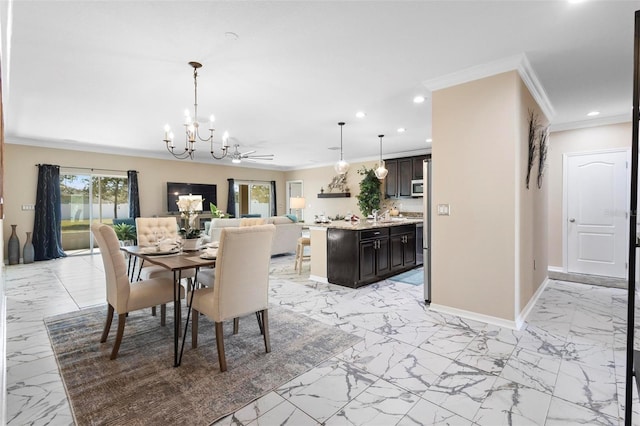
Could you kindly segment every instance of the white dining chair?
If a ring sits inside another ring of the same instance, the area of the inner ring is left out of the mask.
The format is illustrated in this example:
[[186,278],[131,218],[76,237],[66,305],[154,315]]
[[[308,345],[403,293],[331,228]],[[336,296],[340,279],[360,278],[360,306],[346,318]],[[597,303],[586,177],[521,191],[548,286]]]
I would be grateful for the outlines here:
[[271,351],[268,324],[268,299],[270,254],[275,228],[272,224],[255,226],[228,228],[222,229],[217,256],[213,286],[194,290],[190,306],[192,310],[192,348],[197,348],[198,318],[200,313],[209,317],[215,322],[215,332],[220,370],[224,372],[227,368],[223,338],[223,322],[234,319],[234,334],[238,332],[237,319],[246,315],[256,313],[267,353]]
[[[118,314],[118,327],[116,337],[110,358],[116,359],[123,337],[127,313],[161,304],[161,325],[165,326],[166,314],[166,303],[174,301],[174,283],[173,278],[160,277],[135,282],[132,286],[127,271],[127,267],[125,259],[115,232],[111,226],[94,222],[91,226],[91,231],[98,244],[103,261],[106,281],[106,293],[108,306],[106,322],[100,341],[102,343],[106,342],[111,326],[114,312]],[[184,288],[179,285],[180,299],[184,298]]]

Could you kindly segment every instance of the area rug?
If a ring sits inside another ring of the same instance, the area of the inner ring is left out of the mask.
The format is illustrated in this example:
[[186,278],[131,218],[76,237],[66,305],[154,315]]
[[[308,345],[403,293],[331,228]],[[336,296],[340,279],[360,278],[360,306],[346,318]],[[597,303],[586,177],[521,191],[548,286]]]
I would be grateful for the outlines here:
[[392,281],[404,283],[417,286],[418,285],[422,285],[424,282],[424,273],[422,268],[417,269],[413,269],[397,275],[389,278],[388,279]]
[[218,364],[213,323],[204,316],[200,319],[198,349],[191,349],[190,328],[181,367],[173,368],[173,332],[172,311],[167,308],[167,326],[162,328],[158,317],[152,317],[149,310],[138,311],[129,315],[118,357],[114,362],[109,359],[117,326],[117,316],[112,325],[111,333],[106,343],[98,343],[106,314],[106,305],[48,318],[45,322],[77,425],[107,424],[112,425],[178,424],[207,425],[240,408],[360,341],[360,338],[296,313],[275,306],[268,311],[272,352],[268,354],[264,352],[264,343],[254,315],[240,319],[240,334],[232,335],[232,323],[225,325],[225,343],[228,371],[221,374]]

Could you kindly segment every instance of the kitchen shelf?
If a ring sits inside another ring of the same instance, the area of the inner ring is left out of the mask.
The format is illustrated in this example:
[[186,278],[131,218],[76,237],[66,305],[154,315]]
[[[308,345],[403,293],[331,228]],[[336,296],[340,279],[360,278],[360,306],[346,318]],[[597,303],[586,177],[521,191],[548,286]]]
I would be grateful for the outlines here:
[[318,194],[318,198],[348,198],[352,195],[348,192],[344,193],[320,193]]

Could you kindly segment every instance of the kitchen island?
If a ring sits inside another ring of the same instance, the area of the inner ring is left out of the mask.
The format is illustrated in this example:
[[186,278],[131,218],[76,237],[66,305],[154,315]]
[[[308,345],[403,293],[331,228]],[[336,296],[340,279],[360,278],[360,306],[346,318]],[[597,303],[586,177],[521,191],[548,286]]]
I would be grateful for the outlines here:
[[310,224],[311,250],[311,279],[355,288],[388,278],[416,267],[416,225],[422,223],[421,219],[392,218],[392,220],[376,222],[365,220],[355,222],[337,221],[325,224]]

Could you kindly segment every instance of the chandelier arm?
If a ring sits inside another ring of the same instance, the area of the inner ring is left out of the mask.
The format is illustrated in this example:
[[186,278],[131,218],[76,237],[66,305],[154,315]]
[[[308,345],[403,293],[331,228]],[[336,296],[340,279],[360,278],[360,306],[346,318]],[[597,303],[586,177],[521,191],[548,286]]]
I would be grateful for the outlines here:
[[189,151],[186,147],[183,153],[181,154],[177,154],[175,153],[173,148],[169,146],[168,142],[167,144],[167,148],[168,152],[172,154],[175,158],[180,159],[185,159],[190,157],[193,158],[193,151]]
[[225,147],[222,148],[222,155],[218,157],[219,156],[216,156],[212,146],[210,153],[213,158],[217,160],[220,160],[225,158],[228,154],[228,149]]

